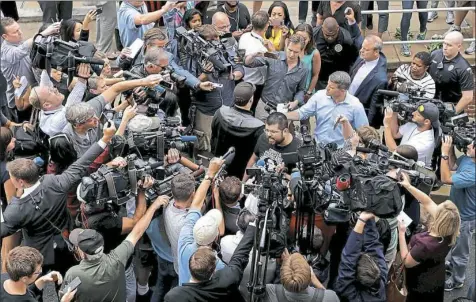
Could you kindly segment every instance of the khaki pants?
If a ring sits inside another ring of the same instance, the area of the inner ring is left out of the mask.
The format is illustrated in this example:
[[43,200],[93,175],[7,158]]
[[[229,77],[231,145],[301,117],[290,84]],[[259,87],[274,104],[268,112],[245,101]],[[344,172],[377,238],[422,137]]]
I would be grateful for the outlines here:
[[200,133],[197,133],[198,139],[198,151],[204,151],[211,152],[211,146],[210,142],[212,133],[211,127],[213,118],[213,116],[204,114],[197,109],[195,119],[195,129]]

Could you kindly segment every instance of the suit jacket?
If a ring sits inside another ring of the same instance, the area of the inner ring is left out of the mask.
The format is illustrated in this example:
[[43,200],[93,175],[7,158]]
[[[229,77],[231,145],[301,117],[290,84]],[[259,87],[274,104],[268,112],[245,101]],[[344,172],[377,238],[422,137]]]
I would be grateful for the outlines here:
[[[377,128],[382,125],[383,119],[382,109],[383,107],[383,96],[376,93],[378,89],[387,89],[388,82],[387,79],[387,61],[385,56],[381,52],[378,63],[362,82],[354,95],[356,97],[360,100],[364,107],[368,117],[369,125]],[[350,73],[352,80],[361,64],[363,59],[359,57],[351,68]]]
[[87,169],[90,165],[104,150],[96,143],[89,148],[87,152],[60,175],[46,174],[40,180],[40,185],[29,194],[22,198],[14,197],[4,212],[4,221],[0,224],[1,229],[0,239],[12,234],[21,229],[23,230],[23,245],[32,247],[38,249],[44,257],[44,261],[43,265],[51,265],[55,263],[54,255],[53,242],[57,244],[58,248],[64,243],[60,235],[60,230],[63,231],[69,229],[69,215],[67,211],[67,203],[68,193],[73,187],[79,183],[82,177],[86,175]]

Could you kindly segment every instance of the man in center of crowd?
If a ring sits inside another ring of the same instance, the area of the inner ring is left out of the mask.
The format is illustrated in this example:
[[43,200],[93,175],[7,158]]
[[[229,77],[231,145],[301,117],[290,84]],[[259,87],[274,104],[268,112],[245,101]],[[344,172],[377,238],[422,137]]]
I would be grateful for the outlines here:
[[[321,90],[312,96],[306,104],[297,110],[286,113],[288,120],[303,120],[307,119],[313,115],[316,117],[315,140],[319,143],[324,144],[335,143],[341,148],[344,144],[343,127],[337,126],[338,118],[344,117],[349,121],[354,129],[369,125],[363,106],[356,97],[352,96],[348,91],[351,81],[350,77],[346,72],[338,71],[330,75],[328,84],[326,90]],[[289,105],[292,109],[297,106],[297,102],[294,102]]]

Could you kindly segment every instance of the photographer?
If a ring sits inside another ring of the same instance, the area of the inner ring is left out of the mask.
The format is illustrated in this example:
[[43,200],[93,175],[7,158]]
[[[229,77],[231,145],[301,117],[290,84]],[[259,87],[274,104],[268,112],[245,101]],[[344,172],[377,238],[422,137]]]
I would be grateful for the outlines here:
[[40,179],[39,170],[33,160],[27,159],[17,159],[9,163],[7,167],[14,186],[19,190],[24,190],[20,198],[14,197],[3,214],[4,220],[1,224],[1,239],[23,229],[23,245],[37,248],[43,255],[45,268],[57,267],[59,271],[68,267],[71,256],[61,234],[69,230],[69,217],[66,206],[67,192],[78,183],[88,167],[104,150],[112,138],[115,132],[115,126],[103,128],[103,137],[98,143],[93,145],[84,155],[60,175],[45,175]]
[[[13,121],[18,122],[16,118],[16,113],[14,93],[15,89],[13,85],[13,81],[16,76],[25,76],[30,86],[34,86],[37,82],[32,71],[32,63],[29,55],[33,42],[33,37],[23,42],[23,33],[18,23],[12,18],[7,17],[0,20],[0,32],[2,40],[1,53],[1,70],[6,79],[8,84],[6,92],[8,103],[8,108],[13,117]],[[48,36],[58,34],[60,27],[60,23],[58,22],[49,26],[39,34],[43,36]]]
[[[208,81],[222,85],[222,87],[217,88],[209,92],[198,91],[195,95],[195,101],[191,103],[196,105],[195,129],[204,133],[202,140],[204,146],[202,146],[203,151],[210,151],[209,142],[211,138],[211,127],[213,116],[218,109],[223,105],[232,106],[234,98],[233,93],[235,86],[235,82],[240,80],[244,74],[243,66],[234,62],[232,54],[228,51],[228,62],[232,68],[227,68],[221,72],[215,69],[212,62],[209,61],[199,62],[192,56],[192,62],[197,68],[198,78],[202,81]],[[201,38],[208,42],[219,41],[219,34],[215,28],[211,25],[203,25],[196,29]]]
[[236,177],[232,176],[231,177],[227,177],[220,183],[219,187],[214,189],[214,194],[215,199],[214,201],[218,208],[222,210],[224,218],[225,230],[224,229],[225,234],[235,234],[239,229],[237,223],[237,219],[241,209],[239,202],[240,198],[241,198],[242,184],[240,180]]
[[[201,247],[194,250],[190,256],[190,260],[185,265],[189,263],[190,273],[190,278],[189,283],[185,283],[181,286],[173,289],[166,295],[165,301],[169,302],[176,301],[231,301],[243,301],[238,289],[243,276],[243,271],[248,263],[250,252],[253,246],[253,241],[256,229],[254,222],[250,222],[242,239],[235,251],[228,265],[221,268],[219,267],[221,260],[217,263],[215,251],[210,248]],[[202,219],[208,216],[206,215],[198,221],[197,226]],[[216,164],[213,160],[211,165]],[[204,185],[208,188],[208,183]]]
[[[466,153],[456,160],[452,138],[453,137],[447,136],[443,139],[440,170],[441,172],[441,182],[451,185],[450,199],[457,205],[461,218],[461,225],[459,231],[459,236],[455,245],[450,252],[449,263],[449,269],[452,275],[445,281],[445,290],[448,291],[462,287],[465,280],[465,272],[469,260],[472,237],[475,229],[476,201],[475,142],[468,145]],[[456,170],[454,174],[450,172]]]
[[[215,255],[214,251],[211,247],[215,241],[219,239],[220,233],[220,229],[224,228],[223,216],[221,211],[214,209],[210,210],[205,216],[202,216],[201,211],[208,190],[216,174],[225,161],[217,158],[213,158],[210,164],[207,174],[197,190],[194,196],[183,226],[180,232],[178,244],[179,285],[190,282],[192,277],[189,265],[195,252],[199,250],[204,251],[209,249]],[[225,265],[221,259],[216,258],[216,270],[224,269]],[[215,266],[212,271],[215,270]]]
[[262,301],[269,302],[284,302],[291,301],[314,302],[338,302],[340,301],[335,292],[331,290],[326,290],[316,276],[313,269],[309,265],[303,255],[296,253],[290,254],[286,249],[281,257],[283,261],[280,270],[280,284],[266,284],[266,298]]
[[[72,138],[74,146],[79,156],[88,150],[90,146],[98,140],[98,135],[102,126],[99,122],[106,105],[112,103],[120,93],[138,87],[153,87],[160,83],[161,77],[157,75],[152,75],[140,80],[133,80],[120,82],[113,85],[101,94],[86,103],[80,103],[69,106],[66,110],[65,116],[68,123],[61,131],[67,134]],[[126,110],[122,120],[117,135],[123,135],[128,122],[131,119],[135,116],[135,111],[131,108]]]
[[[51,282],[61,284],[63,280],[59,272],[53,271],[40,277],[42,274],[43,257],[39,251],[30,247],[17,247],[10,251],[6,260],[7,266],[8,279],[4,279],[3,273],[0,288],[0,297],[2,297],[2,301],[10,302],[17,301],[37,301],[43,290],[47,282]],[[60,301],[65,302],[73,301],[76,290],[72,291],[68,290]]]
[[405,144],[410,145],[416,148],[418,152],[418,160],[424,162],[426,167],[430,167],[432,162],[432,156],[440,133],[439,110],[435,104],[428,102],[418,106],[417,110],[413,112],[412,121],[398,127],[398,120],[397,113],[395,112],[389,107],[385,108],[384,126],[385,144],[391,152],[395,151],[397,146],[395,139],[401,139],[400,144]]
[[[130,261],[134,248],[139,240],[143,235],[155,214],[159,208],[167,206],[169,200],[167,196],[159,196],[145,212],[145,205],[142,211],[143,217],[137,222],[128,235],[119,245],[109,252],[106,250],[104,236],[98,231],[91,229],[76,229],[71,232],[69,239],[76,248],[76,252],[82,260],[79,265],[74,266],[69,269],[65,276],[65,283],[67,284],[77,277],[81,279],[81,283],[77,290],[77,301],[135,301],[135,293],[133,298],[127,295],[126,282],[127,273],[126,269],[128,261]],[[140,190],[138,199],[145,200],[144,190]]]
[[362,212],[359,217],[352,232],[347,240],[339,267],[339,275],[336,282],[335,290],[341,299],[341,301],[384,301],[386,296],[385,292],[388,270],[385,262],[382,243],[380,243],[377,229],[374,218],[374,214],[366,212]]
[[65,105],[63,107],[64,96],[53,85],[46,70],[42,70],[40,85],[32,88],[29,100],[33,108],[41,110],[39,116],[39,127],[47,136],[53,136],[61,132],[67,124],[67,121],[65,116],[66,108],[82,101],[86,88],[87,79],[91,76],[91,68],[89,64],[80,63],[77,74],[78,80],[76,84],[68,97]]
[[404,64],[398,67],[394,73],[389,83],[389,89],[397,91],[401,93],[408,93],[408,89],[414,88],[423,93],[422,97],[433,99],[435,96],[435,83],[428,71],[429,67],[431,64],[431,55],[427,52],[419,52],[414,56],[411,64]]
[[400,184],[421,203],[426,212],[430,214],[432,221],[427,231],[416,234],[411,239],[407,247],[406,237],[405,239],[406,227],[402,222],[399,222],[399,248],[401,257],[406,268],[406,285],[408,292],[407,301],[443,301],[445,284],[445,259],[451,248],[456,243],[460,227],[460,214],[455,204],[449,200],[438,205],[426,194],[411,185],[408,175],[403,172]]

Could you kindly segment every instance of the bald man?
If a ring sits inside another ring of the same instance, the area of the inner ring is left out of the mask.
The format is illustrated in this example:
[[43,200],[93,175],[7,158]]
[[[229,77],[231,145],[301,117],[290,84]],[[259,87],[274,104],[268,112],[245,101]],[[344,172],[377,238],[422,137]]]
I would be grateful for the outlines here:
[[369,35],[365,37],[360,50],[360,56],[350,70],[351,82],[348,92],[358,98],[364,106],[368,119],[370,125],[376,128],[380,127],[383,116],[381,115],[383,103],[382,96],[376,92],[379,89],[386,89],[388,84],[387,79],[387,60],[383,53],[381,53],[383,45],[382,41],[377,35]]
[[435,50],[431,55],[432,62],[429,69],[429,72],[435,82],[436,90],[435,98],[439,99],[445,102],[450,102],[456,105],[456,113],[462,113],[467,106],[473,102],[474,96],[474,76],[470,64],[460,53],[462,49],[463,36],[459,31],[454,31],[447,34],[444,39],[443,45],[443,49]]
[[351,26],[353,32],[350,32],[344,28],[340,27],[337,22],[333,17],[328,17],[323,22],[322,26],[318,26],[314,31],[314,38],[316,49],[318,49],[321,55],[321,71],[316,89],[320,90],[326,87],[329,75],[337,71],[342,71],[349,72],[350,68],[357,58],[360,47],[363,40],[360,31],[356,22]]
[[[464,10],[455,12],[455,18],[454,23],[450,28],[447,33],[451,32],[452,31],[461,31],[461,25],[464,20],[466,17],[469,11],[470,11],[474,12],[472,14],[473,18],[471,22],[473,26],[473,37],[476,37],[476,11],[475,13],[474,8],[476,5],[476,1],[456,1],[458,7],[466,7],[471,8],[472,6],[472,9]],[[473,54],[475,51],[475,42],[473,41],[470,45],[465,51],[466,54]]]
[[222,33],[229,33],[231,28],[230,21],[226,13],[216,11],[215,15],[214,13],[212,19],[212,24],[217,30],[218,31]]

